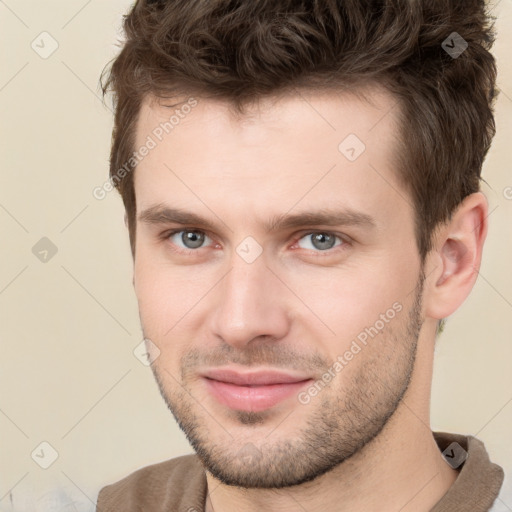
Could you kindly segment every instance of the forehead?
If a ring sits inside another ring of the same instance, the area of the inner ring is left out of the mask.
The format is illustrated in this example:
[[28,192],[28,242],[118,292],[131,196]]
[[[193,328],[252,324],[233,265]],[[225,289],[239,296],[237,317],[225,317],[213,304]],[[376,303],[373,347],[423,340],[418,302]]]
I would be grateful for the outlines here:
[[138,212],[163,202],[177,208],[200,210],[201,214],[212,216],[212,211],[228,207],[233,213],[233,219],[240,215],[257,218],[261,209],[276,216],[300,203],[302,210],[315,206],[329,208],[339,206],[358,211],[379,214],[398,200],[409,204],[402,205],[404,215],[411,216],[410,203],[396,176],[397,126],[397,101],[383,90],[366,89],[363,96],[347,92],[297,93],[263,98],[246,107],[243,114],[236,113],[229,102],[195,97],[165,104],[148,97],[142,105],[136,130],[136,151],[145,145],[151,148],[139,162],[135,174],[135,186]]
[[[383,146],[387,146],[398,132],[397,117],[399,106],[398,100],[381,87],[368,86],[357,89],[310,91],[295,89],[294,93],[284,93],[257,98],[243,105],[243,113],[236,110],[233,104],[227,100],[206,99],[198,96],[182,96],[166,100],[147,95],[142,103],[137,122],[136,145],[140,146],[149,134],[159,142],[172,141],[179,142],[180,134],[185,137],[194,132],[195,137],[216,136],[221,133],[225,137],[236,132],[240,140],[255,146],[274,131],[283,136],[290,135],[299,142],[300,135],[311,128],[316,129],[308,138],[316,145],[321,137],[326,142],[336,141],[345,134],[351,133],[368,142],[376,149],[383,149],[375,144],[384,137]],[[272,141],[264,140],[268,144]]]

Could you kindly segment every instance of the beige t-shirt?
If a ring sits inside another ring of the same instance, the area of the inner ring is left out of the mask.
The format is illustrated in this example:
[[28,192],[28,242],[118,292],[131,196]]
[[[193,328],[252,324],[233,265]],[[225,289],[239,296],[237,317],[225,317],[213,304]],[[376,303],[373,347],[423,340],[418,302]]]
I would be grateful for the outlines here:
[[[98,495],[97,512],[204,512],[207,488],[205,473],[197,455],[187,455],[143,468],[135,472],[116,483],[103,488]],[[467,452],[467,458],[458,469],[459,475],[448,491],[430,512],[488,512],[498,495],[503,482],[504,474],[501,467],[491,462],[482,442],[471,436],[434,432],[434,437],[442,453],[455,441]],[[455,455],[452,450],[448,450],[447,455]]]

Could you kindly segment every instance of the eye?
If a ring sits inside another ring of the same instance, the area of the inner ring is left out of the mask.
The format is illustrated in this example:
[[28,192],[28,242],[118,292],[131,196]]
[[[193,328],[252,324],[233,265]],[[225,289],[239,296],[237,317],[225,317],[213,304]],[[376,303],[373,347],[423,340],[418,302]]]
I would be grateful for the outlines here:
[[[309,233],[304,236],[297,241],[297,245],[301,248],[311,250],[324,252],[341,245],[346,243],[340,237],[332,233],[326,232],[315,232],[313,233]],[[339,240],[339,243],[336,243],[336,240]]]
[[178,230],[167,234],[166,238],[179,248],[185,251],[201,248],[206,240],[212,240],[204,232],[197,230],[193,230],[188,229],[184,230]]
[[[195,229],[182,229],[166,233],[164,236],[175,248],[176,252],[186,253],[197,252],[197,250],[205,247],[214,241],[203,231]],[[310,232],[299,238],[295,244],[300,248],[310,250],[319,253],[329,253],[331,249],[338,247],[342,250],[348,244],[341,236],[328,232]]]

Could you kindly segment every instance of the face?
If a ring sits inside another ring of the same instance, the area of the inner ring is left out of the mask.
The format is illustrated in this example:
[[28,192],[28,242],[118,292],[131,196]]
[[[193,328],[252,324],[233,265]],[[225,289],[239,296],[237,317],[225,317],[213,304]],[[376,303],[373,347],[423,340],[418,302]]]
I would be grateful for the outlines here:
[[134,283],[148,349],[156,356],[152,368],[164,399],[207,469],[215,477],[228,484],[245,487],[276,488],[302,483],[325,473],[360,450],[379,433],[397,408],[413,374],[415,351],[422,322],[421,302],[422,270],[414,235],[413,206],[394,174],[396,120],[392,108],[394,100],[374,90],[371,103],[353,96],[330,93],[291,96],[262,100],[243,117],[235,117],[226,103],[198,98],[192,108],[182,108],[169,134],[160,129],[176,110],[147,101],[142,108],[137,131],[137,147],[155,141],[134,172],[137,213]]

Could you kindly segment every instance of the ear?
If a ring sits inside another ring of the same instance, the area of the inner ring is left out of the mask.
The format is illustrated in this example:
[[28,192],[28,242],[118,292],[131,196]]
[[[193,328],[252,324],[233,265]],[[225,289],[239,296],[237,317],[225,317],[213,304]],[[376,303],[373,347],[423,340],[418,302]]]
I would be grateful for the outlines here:
[[479,192],[467,196],[454,213],[449,221],[440,227],[435,236],[434,247],[429,256],[428,271],[428,293],[425,304],[427,316],[439,320],[447,317],[457,310],[467,297],[472,289],[477,278],[480,267],[484,242],[487,234],[488,224],[488,203],[486,197]]

